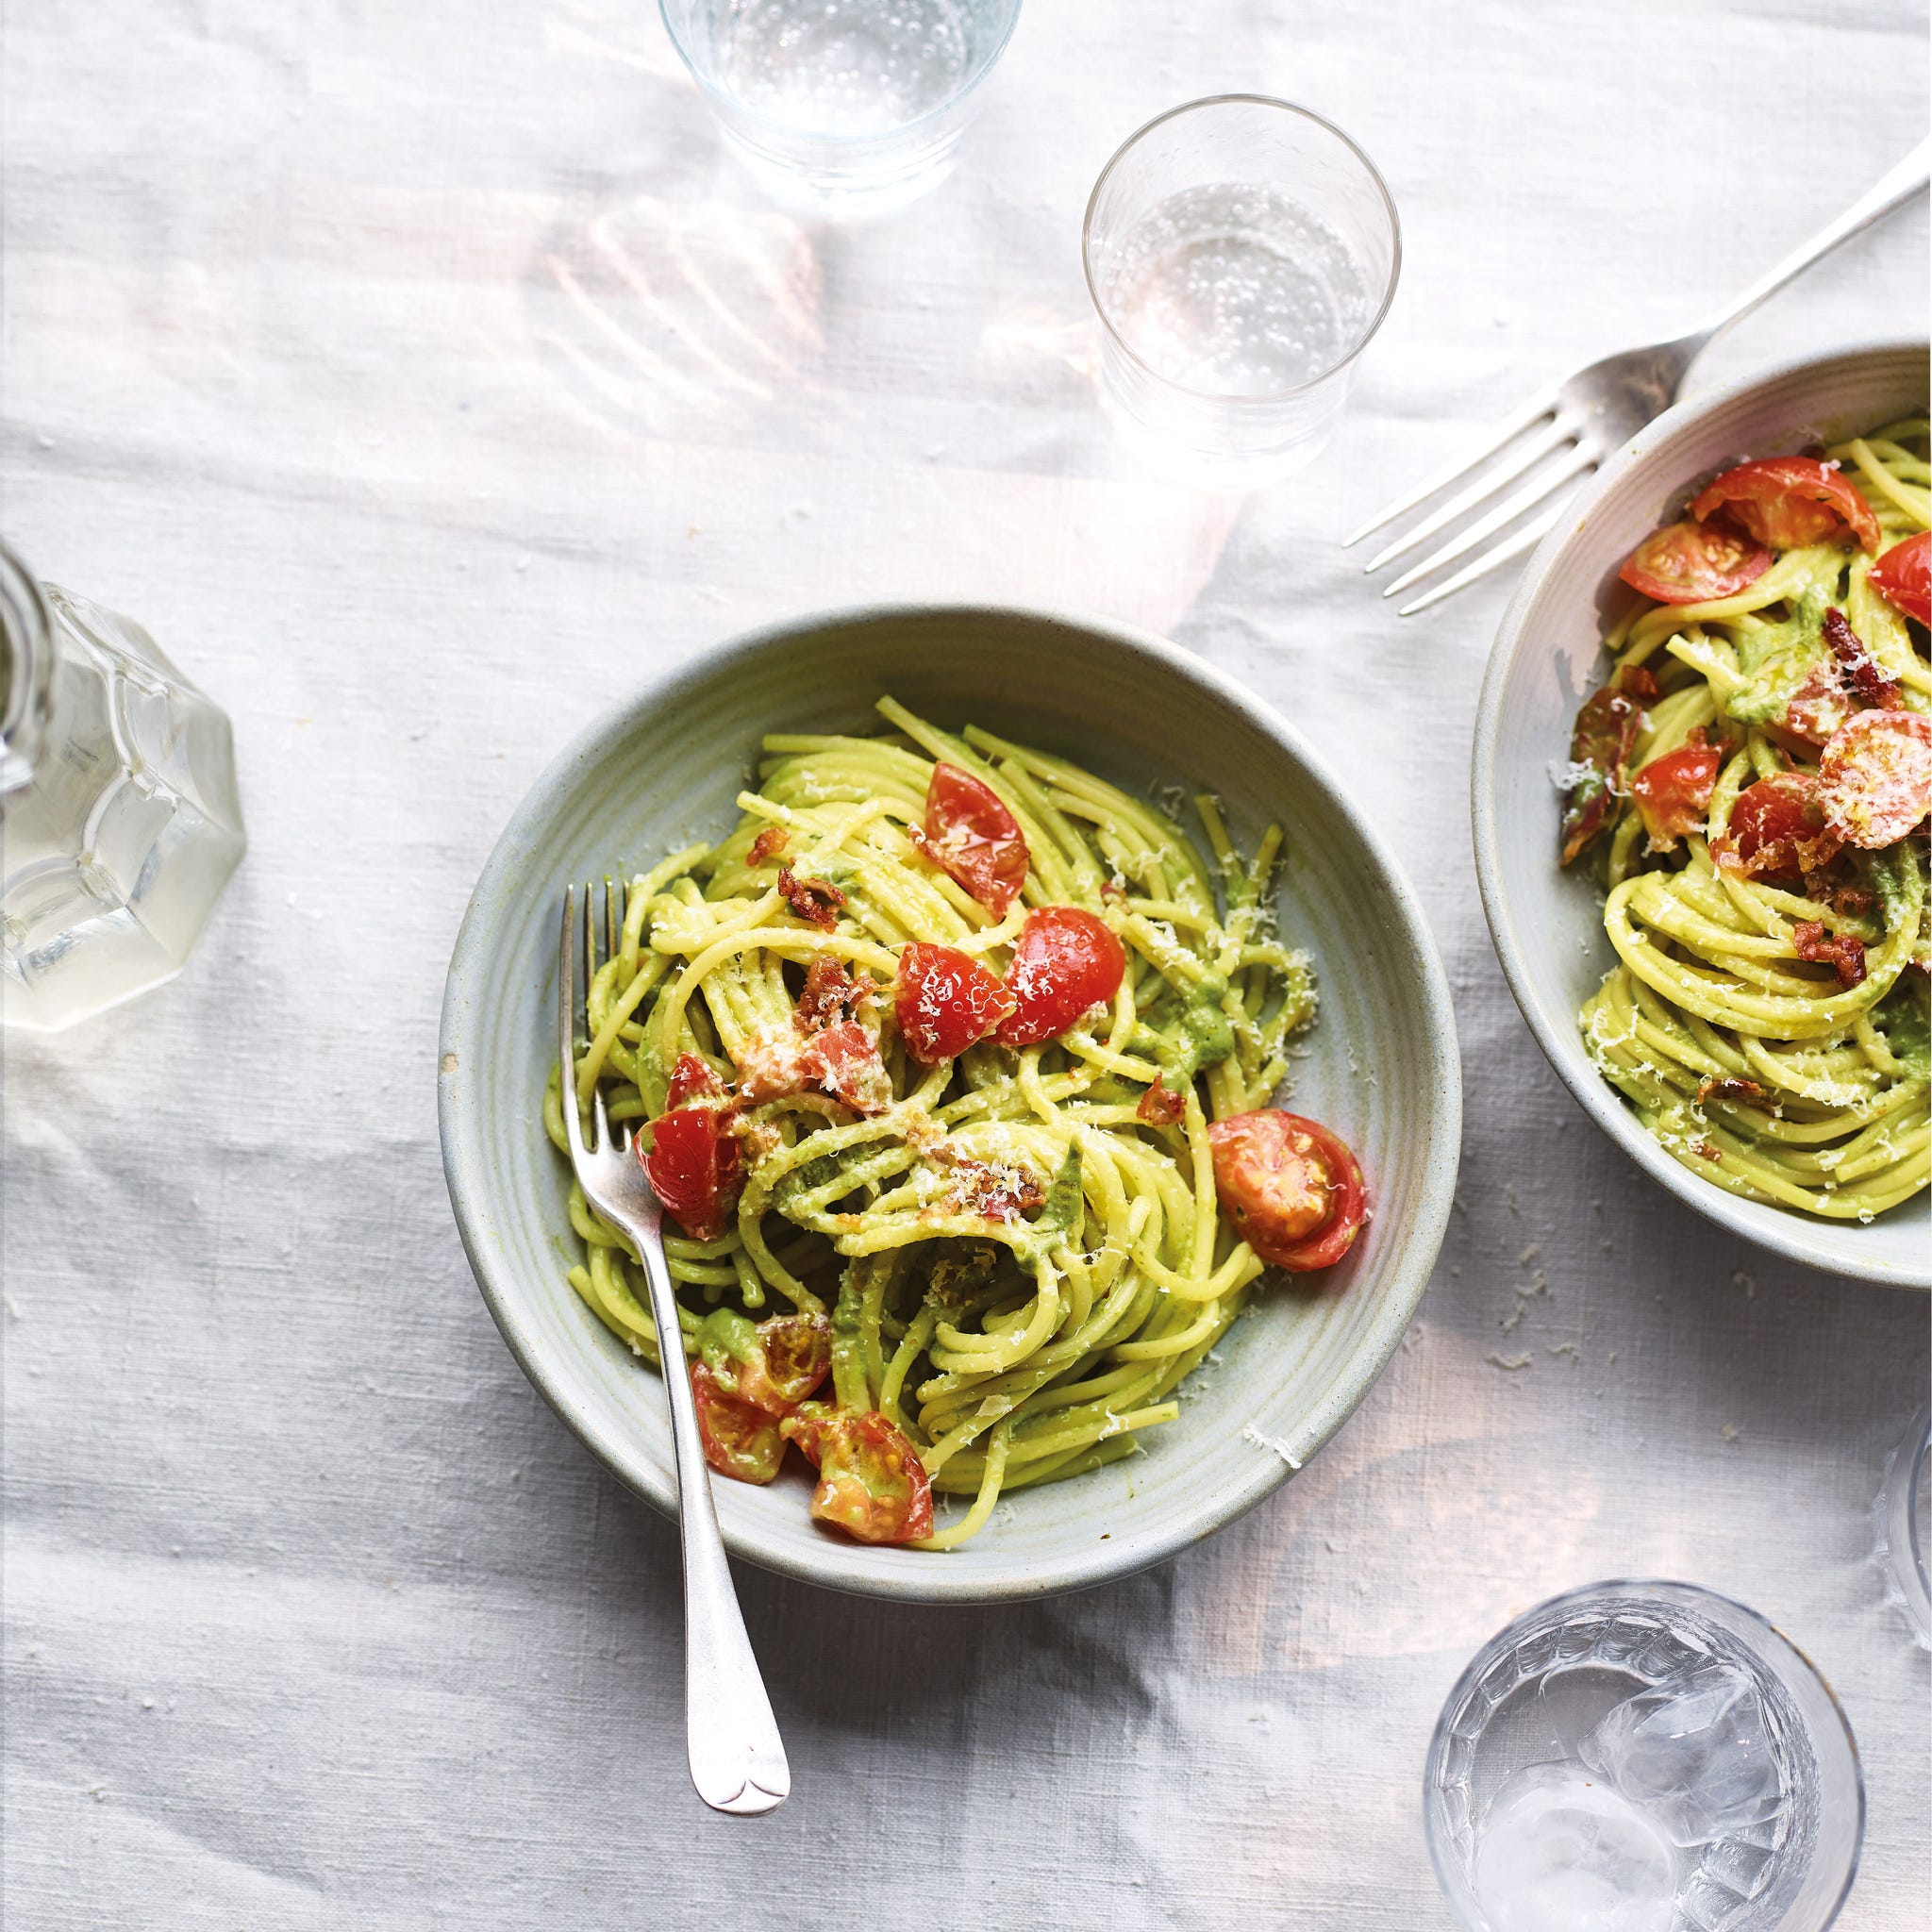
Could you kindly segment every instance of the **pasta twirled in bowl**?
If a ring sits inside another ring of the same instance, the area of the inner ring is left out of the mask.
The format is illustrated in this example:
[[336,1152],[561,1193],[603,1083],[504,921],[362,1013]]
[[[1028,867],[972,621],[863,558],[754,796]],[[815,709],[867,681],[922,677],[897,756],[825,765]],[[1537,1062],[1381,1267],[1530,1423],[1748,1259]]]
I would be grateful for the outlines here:
[[1925,419],[1918,416],[1810,457],[1774,457],[1724,470],[1630,555],[1620,575],[1644,597],[1605,638],[1614,669],[1577,714],[1565,786],[1563,860],[1599,865],[1607,891],[1603,920],[1619,959],[1581,1014],[1593,1061],[1673,1157],[1732,1192],[1829,1219],[1869,1220],[1924,1190],[1932,1176],[1926,975],[1931,965],[1924,823],[1932,787],[1932,680],[1925,651],[1932,495]]
[[[576,1105],[601,1088],[612,1121],[638,1126],[647,1172],[679,1230],[665,1241],[709,1461],[724,1474],[769,1482],[793,1441],[819,1469],[813,1512],[862,1540],[949,1548],[981,1529],[1004,1491],[1075,1474],[1133,1452],[1135,1432],[1174,1418],[1175,1389],[1226,1330],[1265,1265],[1315,1271],[1346,1254],[1367,1211],[1359,1168],[1319,1124],[1266,1106],[1317,1003],[1308,960],[1274,937],[1268,904],[1278,828],[1242,863],[1210,798],[1196,799],[1205,851],[1168,816],[1075,767],[981,731],[946,734],[886,698],[887,737],[774,736],[728,839],[676,853],[627,888],[618,942],[590,988],[590,1039],[575,1064]],[[574,1189],[571,1222],[588,1250],[570,1280],[608,1327],[655,1359],[654,1329],[634,1259]],[[958,1520],[936,1527],[930,1491],[972,1497]],[[560,1147],[564,1098],[553,1075],[545,1120]]]

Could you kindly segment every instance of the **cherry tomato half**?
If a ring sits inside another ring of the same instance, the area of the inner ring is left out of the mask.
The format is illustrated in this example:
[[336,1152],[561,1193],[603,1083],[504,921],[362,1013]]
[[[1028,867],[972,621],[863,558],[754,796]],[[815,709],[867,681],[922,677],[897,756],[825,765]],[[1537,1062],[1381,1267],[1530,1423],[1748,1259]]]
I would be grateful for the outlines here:
[[1817,777],[1809,773],[1790,770],[1745,787],[1734,804],[1726,828],[1712,842],[1713,857],[1720,867],[1775,885],[1796,883],[1805,873],[1821,869],[1839,853],[1842,841],[1827,824],[1819,802]]
[[1583,703],[1574,723],[1571,757],[1575,777],[1566,791],[1562,824],[1561,864],[1569,866],[1613,818],[1623,788],[1623,772],[1641,724],[1641,708],[1632,697],[1613,685],[1600,689]]
[[1623,581],[1648,597],[1670,606],[1715,601],[1737,594],[1772,565],[1771,552],[1723,523],[1703,524],[1687,519],[1662,527],[1644,540],[1624,563],[1619,574]]
[[1003,918],[1023,888],[1030,863],[1028,849],[1018,823],[999,797],[978,778],[952,764],[936,763],[925,803],[924,850],[993,916]]
[[1872,568],[1868,581],[1897,608],[1923,625],[1932,625],[1932,532],[1921,531],[1893,545]]
[[1685,744],[1648,762],[1630,778],[1630,790],[1644,824],[1651,850],[1674,850],[1681,835],[1704,831],[1710,799],[1723,757],[1722,748],[1707,744],[1701,725],[1690,733]]
[[1099,917],[1078,908],[1057,906],[1032,910],[1024,924],[1005,983],[1015,1008],[997,1029],[1000,1041],[1016,1048],[1036,1044],[1058,1036],[1091,1007],[1112,1000],[1125,973],[1126,956],[1119,939]]
[[1912,711],[1863,710],[1846,722],[1824,747],[1820,762],[1818,800],[1830,829],[1849,843],[1869,850],[1882,849],[1902,841],[1932,809],[1932,718]]
[[647,1175],[663,1207],[691,1239],[711,1241],[724,1234],[728,1198],[735,1191],[740,1167],[740,1148],[726,1109],[698,1103],[664,1113],[654,1124],[651,1152],[641,1157]]
[[894,1004],[901,1034],[910,1058],[925,1066],[955,1058],[991,1032],[1014,1010],[1014,1000],[995,974],[972,957],[950,947],[918,941],[905,946],[900,956]]
[[750,1359],[736,1364],[738,1397],[775,1418],[789,1413],[809,1399],[829,1373],[831,1362],[831,1326],[825,1316],[803,1311],[767,1319],[757,1326],[755,1346]]
[[730,1391],[702,1360],[691,1365],[691,1374],[699,1435],[708,1465],[718,1473],[748,1483],[768,1484],[776,1476],[783,1459],[785,1440],[776,1418]]
[[884,1414],[839,1412],[814,1405],[788,1417],[778,1425],[786,1439],[795,1441],[821,1473],[810,1505],[812,1517],[834,1524],[859,1541],[872,1543],[900,1543],[930,1535],[934,1522],[930,1483],[919,1457],[904,1434]]
[[1208,1128],[1218,1198],[1239,1234],[1263,1261],[1291,1272],[1308,1272],[1334,1264],[1349,1250],[1367,1214],[1366,1191],[1358,1163],[1346,1145],[1317,1122],[1271,1108],[1216,1122]]
[[723,1099],[726,1091],[724,1081],[711,1065],[697,1054],[687,1052],[679,1056],[669,1083],[666,1105],[667,1111],[677,1109],[699,1098]]
[[1867,552],[1875,550],[1880,538],[1876,519],[1859,492],[1840,472],[1812,458],[1783,457],[1744,463],[1718,476],[1689,505],[1692,517],[1704,522],[1721,508],[1756,541],[1781,552],[1852,535]]
[[1816,748],[1826,742],[1853,712],[1854,706],[1834,666],[1815,665],[1790,693],[1780,723],[1771,730],[1774,737]]

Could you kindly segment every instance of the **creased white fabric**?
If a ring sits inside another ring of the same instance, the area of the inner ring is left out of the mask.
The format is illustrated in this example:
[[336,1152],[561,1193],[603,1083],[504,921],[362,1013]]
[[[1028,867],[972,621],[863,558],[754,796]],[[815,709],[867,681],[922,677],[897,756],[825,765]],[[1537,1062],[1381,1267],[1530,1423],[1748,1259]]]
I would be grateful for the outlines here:
[[[8,1928],[851,1927],[1408,1928],[1445,1925],[1420,1832],[1419,1769],[1438,1706],[1468,1654],[1509,1615],[1554,1590],[1620,1572],[1700,1579],[1773,1614],[1835,1681],[1859,1734],[1872,1807],[1854,1932],[1918,1932],[1929,1886],[1927,1672],[1866,1558],[1882,1453],[1927,1383],[1926,1304],[1760,1259],[1644,1183],[1572,1104],[1519,1024],[1479,918],[1466,827],[1467,731],[1504,584],[1398,625],[1334,540],[1544,375],[1681,325],[1837,210],[1924,131],[1925,17],[1903,1],[1334,6],[1032,2],[951,184],[904,215],[849,233],[797,225],[741,183],[644,0],[43,2],[7,9],[4,523],[40,571],[142,619],[234,714],[253,846],[192,970],[162,992],[51,1043],[8,1042],[5,1102],[5,1897]],[[1158,627],[1277,702],[1340,764],[1424,893],[1457,996],[1470,1101],[1459,1212],[1411,1343],[1339,1441],[1269,1507],[1165,1571],[1026,1610],[921,1614],[740,1576],[798,1780],[791,1806],[756,1825],[704,1814],[681,1768],[676,1553],[671,1529],[593,1468],[521,1377],[476,1297],[451,1226],[434,1137],[434,1040],[443,967],[470,884],[512,805],[567,733],[661,665],[782,612],[898,593],[1057,601]],[[1125,132],[1174,101],[1227,88],[1277,91],[1339,119],[1383,164],[1405,218],[1404,285],[1339,441],[1316,471],[1272,495],[1229,505],[1143,482],[1120,465],[1095,408],[1076,234],[1092,176]],[[1921,209],[1848,247],[1710,356],[1706,380],[1816,345],[1924,328],[1927,226]]]

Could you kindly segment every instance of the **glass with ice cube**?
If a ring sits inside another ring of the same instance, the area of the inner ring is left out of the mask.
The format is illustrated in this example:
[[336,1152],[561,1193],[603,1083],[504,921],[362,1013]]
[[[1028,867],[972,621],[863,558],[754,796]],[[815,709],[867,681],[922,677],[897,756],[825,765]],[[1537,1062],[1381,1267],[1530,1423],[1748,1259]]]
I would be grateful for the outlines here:
[[1014,28],[1021,0],[660,0],[661,14],[675,47],[703,90],[731,143],[760,179],[781,199],[833,217],[872,214],[903,205],[935,186],[951,168],[959,139],[980,106],[982,85]]
[[1833,1693],[1798,1649],[1749,1608],[1692,1585],[1636,1580],[1599,1584],[1544,1603],[1499,1634],[1467,1668],[1446,1704],[1430,1748],[1424,1789],[1425,1826],[1438,1876],[1459,1923],[1470,1932],[1818,1932],[1835,1921],[1855,1875],[1863,1829],[1863,1792],[1856,1745]]
[[1162,473],[1216,487],[1240,488],[1274,480],[1306,466],[1326,442],[1343,408],[1359,358],[1391,304],[1400,264],[1399,221],[1387,188],[1368,157],[1341,130],[1309,110],[1270,97],[1228,94],[1175,108],[1141,129],[1110,159],[1091,193],[1083,232],[1083,263],[1099,321],[1102,372],[1115,422]]
[[244,848],[229,722],[218,707],[182,675],[142,626],[58,587],[42,584],[0,543],[0,1020],[33,1031],[58,1029],[139,993],[179,972]]

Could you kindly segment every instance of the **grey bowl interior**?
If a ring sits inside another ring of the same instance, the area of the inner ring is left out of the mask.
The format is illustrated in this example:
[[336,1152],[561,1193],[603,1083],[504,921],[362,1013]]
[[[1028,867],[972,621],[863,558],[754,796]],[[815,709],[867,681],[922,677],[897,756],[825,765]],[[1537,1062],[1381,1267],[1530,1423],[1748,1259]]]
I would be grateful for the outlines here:
[[1582,1047],[1575,1015],[1615,959],[1601,923],[1601,896],[1588,879],[1557,867],[1557,796],[1550,772],[1566,758],[1575,709],[1601,679],[1604,620],[1628,595],[1615,576],[1624,558],[1656,525],[1677,513],[1693,487],[1727,462],[1833,441],[1924,408],[1928,387],[1928,348],[1922,342],[1873,346],[1808,358],[1681,404],[1653,423],[1609,462],[1578,508],[1541,543],[1503,621],[1481,694],[1474,749],[1472,800],[1478,879],[1493,941],[1511,990],[1542,1049],[1586,1109],[1649,1174],[1702,1213],[1766,1249],[1837,1274],[1907,1287],[1932,1288],[1932,1204],[1924,1193],[1867,1224],[1832,1223],[1734,1196],[1686,1170],[1643,1130],[1619,1093],[1599,1076]]
[[482,1291],[514,1355],[567,1424],[613,1474],[664,1509],[675,1507],[669,1437],[657,1378],[600,1325],[567,1285],[566,1171],[541,1132],[538,1106],[551,1053],[557,924],[564,882],[645,865],[684,841],[728,830],[764,731],[864,728],[882,691],[953,725],[974,721],[1078,758],[1130,790],[1172,783],[1216,791],[1244,845],[1272,816],[1288,829],[1280,908],[1285,934],[1314,955],[1324,1001],[1309,1058],[1296,1064],[1295,1106],[1331,1124],[1357,1149],[1373,1190],[1373,1220],[1342,1266],[1299,1283],[1274,1278],[1193,1384],[1177,1421],[1146,1435],[1146,1454],[1012,1500],[979,1537],[950,1555],[860,1547],[809,1522],[804,1473],[795,1467],[770,1489],[716,1483],[724,1535],[735,1554],[781,1572],[853,1591],[931,1602],[1014,1599],[1085,1586],[1155,1563],[1224,1524],[1273,1491],[1290,1472],[1269,1437],[1302,1462],[1338,1429],[1400,1343],[1439,1249],[1454,1188],[1459,1133],[1459,1073],[1445,978],[1409,889],[1331,779],[1279,717],[1168,643],[1099,622],[990,609],[913,608],[802,619],[719,647],[599,720],[553,764],[514,815],[476,886],[451,963],[442,1019],[440,1111],[446,1174],[460,1232]]

